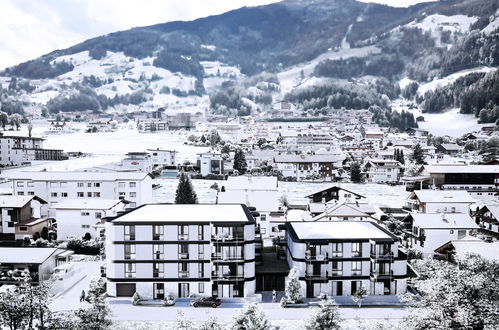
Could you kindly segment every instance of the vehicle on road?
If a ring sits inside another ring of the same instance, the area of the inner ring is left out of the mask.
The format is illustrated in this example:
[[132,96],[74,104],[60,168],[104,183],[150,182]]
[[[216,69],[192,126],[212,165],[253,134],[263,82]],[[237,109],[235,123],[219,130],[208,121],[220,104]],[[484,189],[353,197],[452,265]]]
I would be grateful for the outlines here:
[[202,297],[204,298],[199,298],[191,300],[191,305],[194,307],[201,307],[199,306],[206,307],[210,307],[215,308],[221,305],[221,300],[217,298],[211,297]]

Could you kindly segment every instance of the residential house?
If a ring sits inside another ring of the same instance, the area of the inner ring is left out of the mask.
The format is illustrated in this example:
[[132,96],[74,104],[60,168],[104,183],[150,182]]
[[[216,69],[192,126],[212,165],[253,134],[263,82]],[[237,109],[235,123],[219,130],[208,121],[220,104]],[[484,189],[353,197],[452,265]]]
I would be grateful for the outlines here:
[[111,296],[131,296],[136,292],[142,297],[148,299],[163,299],[168,292],[177,297],[188,297],[193,294],[224,298],[235,297],[250,297],[254,295],[255,287],[255,221],[246,205],[201,204],[189,205],[165,204],[149,204],[113,218],[108,218],[106,225],[107,281],[107,293]]
[[398,183],[402,175],[404,169],[400,162],[393,160],[373,159],[369,159],[363,166],[363,171],[367,182],[378,183]]
[[472,236],[466,236],[465,238],[450,241],[435,249],[435,254],[442,257],[449,262],[456,263],[456,258],[467,258],[467,255],[472,254],[478,255],[487,260],[492,261],[499,262],[499,241],[488,241]]
[[67,159],[67,157],[62,150],[54,149],[43,149],[43,141],[44,139],[36,137],[10,136],[6,136],[0,133],[0,165],[8,166],[19,165],[37,160],[62,160]]
[[329,221],[327,222],[290,222],[286,223],[287,260],[290,268],[294,267],[298,270],[304,296],[310,298],[325,294],[332,296],[352,296],[362,287],[371,295],[398,295],[406,292],[407,272],[407,256],[398,249],[398,238],[380,226],[370,221]]
[[407,197],[406,202],[405,209],[412,212],[431,213],[436,213],[440,212],[449,213],[461,213],[470,214],[470,205],[476,201],[465,191],[452,191],[430,190],[415,190]]
[[31,237],[36,233],[41,234],[44,226],[49,227],[50,225],[48,219],[42,217],[47,215],[46,202],[42,199],[34,195],[28,196],[22,196],[0,195],[0,238],[10,240],[17,239],[21,239],[25,236],[29,236]]
[[488,235],[495,236],[493,237],[499,238],[499,205],[487,204],[489,205],[485,205],[474,214],[475,219],[477,223],[481,227],[480,231]]
[[153,167],[160,166],[158,167],[176,166],[177,162],[177,156],[176,156],[178,152],[174,150],[168,150],[162,149],[156,148],[158,149],[147,149],[147,153],[149,154]]
[[438,152],[450,155],[455,155],[461,152],[462,151],[462,147],[454,143],[445,143],[438,146],[437,149]]
[[279,171],[281,172],[283,177],[290,177],[300,181],[307,179],[317,179],[325,181],[334,181],[338,177],[338,173],[337,169],[342,167],[342,163],[346,156],[342,153],[340,154],[332,154],[310,155],[300,154],[302,155],[276,155],[274,158],[274,163]]

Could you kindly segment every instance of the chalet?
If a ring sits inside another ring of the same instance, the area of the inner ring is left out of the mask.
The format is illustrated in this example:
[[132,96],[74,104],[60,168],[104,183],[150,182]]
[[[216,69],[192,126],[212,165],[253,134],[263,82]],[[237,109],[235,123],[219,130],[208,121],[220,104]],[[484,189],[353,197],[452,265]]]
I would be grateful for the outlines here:
[[438,146],[437,149],[438,152],[451,155],[455,155],[461,152],[462,151],[462,147],[454,143],[445,143]]
[[342,153],[340,154],[310,155],[300,154],[302,155],[278,155],[274,157],[274,163],[277,167],[284,177],[289,177],[294,178],[298,181],[317,178],[324,181],[334,181],[338,176],[337,169],[342,167],[342,162],[347,157]]
[[375,212],[373,208],[370,204],[366,203],[346,203],[336,204],[335,202],[326,204],[324,212],[317,215],[312,218],[312,221],[354,221],[373,220],[372,216]]
[[34,195],[28,196],[20,196],[2,195],[0,198],[0,237],[3,239],[21,239],[27,236],[32,237],[36,234],[40,236],[44,227],[50,228],[50,221],[45,217],[47,214],[46,201]]
[[416,190],[409,195],[406,200],[406,205],[404,208],[412,212],[429,213],[435,213],[439,212],[450,213],[461,213],[470,214],[470,205],[476,201],[465,191],[452,191],[430,190]]
[[456,263],[456,258],[466,258],[468,254],[475,254],[480,256],[486,260],[499,262],[499,241],[486,241],[476,237],[470,236],[466,236],[465,238],[450,241],[435,249],[435,254],[442,257],[449,262]]
[[493,236],[499,239],[499,205],[485,205],[480,209],[476,212],[474,216],[477,224],[481,227],[481,232],[485,233],[485,234]]
[[378,183],[395,183],[399,182],[401,175],[402,177],[403,167],[397,160],[370,159],[366,161],[363,167],[363,171],[367,182]]
[[408,217],[407,222],[411,224],[410,241],[411,246],[422,253],[426,257],[430,257],[434,255],[436,249],[448,241],[461,239],[470,234],[470,232],[477,230],[479,227],[468,214],[462,213],[411,213]]

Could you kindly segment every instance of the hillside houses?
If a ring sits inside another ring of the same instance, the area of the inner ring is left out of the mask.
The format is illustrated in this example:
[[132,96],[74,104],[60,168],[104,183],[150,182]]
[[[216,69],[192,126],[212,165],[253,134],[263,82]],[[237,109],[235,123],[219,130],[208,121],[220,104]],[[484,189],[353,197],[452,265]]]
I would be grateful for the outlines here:
[[283,177],[292,178],[298,181],[318,179],[325,181],[335,181],[339,174],[337,170],[342,167],[342,164],[345,159],[345,154],[308,155],[302,154],[300,155],[278,155],[274,157],[274,163],[277,168],[282,174]]

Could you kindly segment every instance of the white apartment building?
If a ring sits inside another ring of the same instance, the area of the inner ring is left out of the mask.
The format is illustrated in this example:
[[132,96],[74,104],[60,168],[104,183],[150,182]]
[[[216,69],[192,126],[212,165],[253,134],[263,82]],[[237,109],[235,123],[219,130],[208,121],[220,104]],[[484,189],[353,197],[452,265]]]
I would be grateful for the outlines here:
[[[135,172],[68,172],[43,171],[39,172],[19,172],[5,176],[12,181],[13,191],[13,195],[22,196],[26,196],[35,195],[48,202],[50,208],[54,208],[58,203],[68,199],[82,199],[86,198],[113,199],[124,199],[130,202],[127,207],[132,208],[152,202],[152,179],[147,173]],[[49,215],[54,216],[54,212],[49,212]]]
[[188,297],[192,294],[207,296],[230,297],[249,297],[254,295],[255,287],[255,222],[246,205],[197,204],[193,205],[163,204],[148,204],[109,220],[106,224],[107,292],[111,296],[132,296],[136,291],[143,298],[163,299],[168,292],[178,297]]
[[364,171],[365,177],[367,182],[378,183],[394,183],[399,181],[402,174],[403,166],[398,161],[394,160],[374,159],[369,159],[364,165]]
[[103,218],[108,217],[113,217],[125,210],[126,205],[123,200],[115,199],[102,199],[87,198],[83,199],[67,199],[54,205],[55,212],[55,216],[57,223],[57,236],[58,240],[67,240],[73,237],[79,238],[84,237],[88,234],[92,238],[96,238],[100,237],[100,232],[104,227],[100,224]]
[[360,287],[364,287],[370,295],[398,295],[406,292],[407,270],[407,259],[405,254],[398,250],[398,238],[372,221],[332,221],[330,222],[286,222],[287,259],[290,268],[295,267],[298,271],[302,285],[303,295],[310,298],[318,296],[323,293],[333,296],[349,296],[354,294]]
[[62,150],[50,149],[43,149],[43,139],[36,137],[8,136],[0,135],[0,165],[18,165],[36,160],[61,160],[67,158],[62,154]]
[[303,154],[299,155],[276,155],[274,158],[274,163],[279,171],[282,173],[283,177],[292,177],[299,181],[314,177],[320,178],[325,181],[333,181],[338,175],[337,169],[342,167],[346,156],[341,151],[340,153],[307,155]]
[[214,153],[209,152],[205,153],[198,154],[197,164],[200,170],[201,175],[205,176],[210,174],[219,175],[224,173],[224,161],[220,153]]
[[435,249],[450,241],[465,238],[471,231],[480,229],[479,227],[468,214],[460,213],[411,213],[408,220],[412,222],[412,229],[410,241],[412,247],[423,253],[423,257],[431,257],[435,254]]
[[146,152],[128,152],[125,156],[121,163],[122,170],[129,171],[136,171],[148,173],[151,173],[154,167],[151,158],[150,154]]
[[153,166],[175,166],[177,163],[176,155],[178,152],[174,150],[168,150],[162,149],[156,148],[158,149],[148,149],[147,152],[150,156],[150,159]]
[[425,190],[416,190],[410,194],[406,200],[406,205],[404,208],[410,211],[425,213],[436,213],[440,212],[449,213],[461,213],[470,214],[470,205],[475,202],[468,192],[464,191]]

